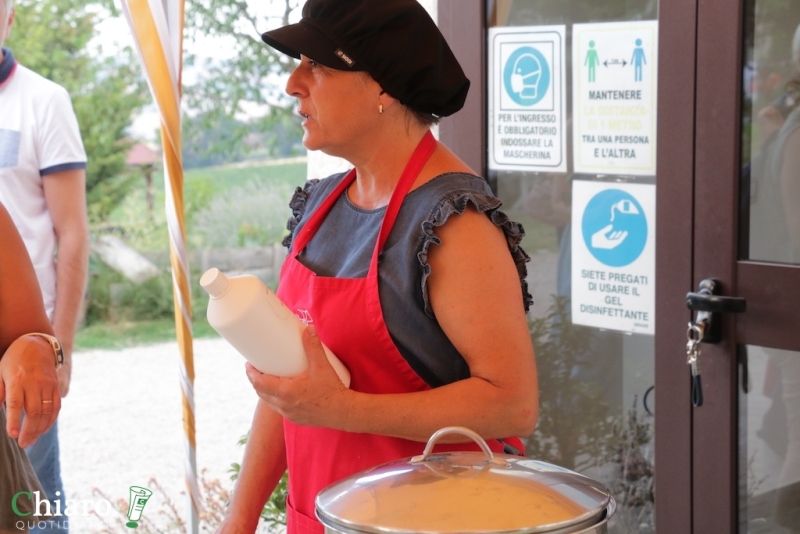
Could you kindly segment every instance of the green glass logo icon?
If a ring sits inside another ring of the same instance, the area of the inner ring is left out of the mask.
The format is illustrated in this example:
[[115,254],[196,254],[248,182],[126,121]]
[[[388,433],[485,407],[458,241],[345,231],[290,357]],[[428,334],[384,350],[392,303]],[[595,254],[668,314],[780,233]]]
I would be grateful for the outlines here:
[[145,505],[153,492],[149,489],[137,486],[130,486],[130,493],[128,515],[129,520],[126,524],[127,527],[132,528],[138,528],[138,522],[141,518]]

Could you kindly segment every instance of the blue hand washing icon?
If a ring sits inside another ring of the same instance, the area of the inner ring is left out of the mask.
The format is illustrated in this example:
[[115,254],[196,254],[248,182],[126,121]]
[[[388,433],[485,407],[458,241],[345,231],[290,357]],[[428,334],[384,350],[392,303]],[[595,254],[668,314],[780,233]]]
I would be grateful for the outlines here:
[[525,106],[531,106],[539,102],[546,95],[550,85],[550,68],[546,59],[540,51],[528,46],[517,48],[509,57],[504,68],[504,83],[506,91],[512,100],[518,104]]
[[644,249],[647,239],[648,228],[643,209],[633,196],[623,190],[609,189],[597,193],[587,204],[582,220],[583,239],[591,254],[600,262],[611,267],[620,267],[628,265],[637,259]]

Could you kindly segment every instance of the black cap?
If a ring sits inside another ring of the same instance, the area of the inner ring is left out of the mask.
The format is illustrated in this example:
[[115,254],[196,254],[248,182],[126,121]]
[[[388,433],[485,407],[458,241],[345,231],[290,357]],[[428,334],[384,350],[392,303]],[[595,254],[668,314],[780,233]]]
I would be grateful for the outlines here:
[[470,83],[441,33],[424,8],[415,0],[308,0],[302,9],[302,21],[264,33],[261,38],[270,46],[296,59],[302,54],[327,67],[345,71],[366,71],[393,97],[413,110],[440,116],[448,116],[459,110],[464,104]]

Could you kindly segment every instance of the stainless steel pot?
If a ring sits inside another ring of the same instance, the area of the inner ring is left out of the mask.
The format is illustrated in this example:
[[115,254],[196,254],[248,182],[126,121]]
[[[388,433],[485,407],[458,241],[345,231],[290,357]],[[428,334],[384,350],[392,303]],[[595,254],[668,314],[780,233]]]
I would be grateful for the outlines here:
[[[327,533],[359,534],[458,533],[493,533],[606,534],[608,520],[615,511],[616,503],[605,486],[587,477],[551,464],[517,456],[493,453],[481,437],[467,428],[448,427],[437,431],[430,439],[422,455],[390,462],[359,473],[325,488],[316,497],[316,512]],[[442,436],[454,433],[469,437],[479,444],[483,452],[456,452],[432,454],[433,447]]]

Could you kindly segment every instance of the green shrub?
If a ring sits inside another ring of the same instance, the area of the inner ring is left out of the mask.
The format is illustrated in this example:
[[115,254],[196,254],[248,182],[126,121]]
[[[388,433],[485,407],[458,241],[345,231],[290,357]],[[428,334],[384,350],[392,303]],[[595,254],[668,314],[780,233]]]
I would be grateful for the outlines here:
[[125,283],[121,292],[119,301],[120,311],[120,317],[129,320],[148,320],[173,317],[174,313],[172,281],[171,273],[167,272],[139,284]]
[[[288,496],[288,471],[285,471],[269,498],[267,500],[260,514],[261,520],[272,529],[284,527],[287,523],[286,514],[286,504]],[[228,471],[231,475],[231,480],[234,481],[238,478],[242,466],[238,463],[234,462]],[[240,445],[245,445],[249,436],[249,432],[241,437],[238,443]]]
[[91,254],[89,264],[89,271],[86,296],[85,297],[86,309],[84,321],[87,326],[95,323],[108,321],[112,314],[112,308],[111,287],[115,284],[121,283],[124,279],[122,275],[113,270],[93,255]]
[[206,208],[197,212],[193,219],[192,234],[196,234],[205,247],[233,247],[266,246],[280,241],[286,233],[286,223],[291,213],[288,204],[292,194],[292,188],[286,184],[250,182],[220,193],[210,201]]
[[[101,322],[144,321],[173,318],[174,314],[172,276],[168,270],[157,276],[139,284],[133,283],[92,255],[90,259],[89,279],[86,300],[85,326]],[[191,294],[193,317],[205,317],[208,301],[208,295],[197,283],[201,273],[194,271],[190,274],[189,285]]]
[[[285,226],[291,213],[288,204],[294,189],[305,181],[306,163],[274,164],[239,167],[229,166],[193,170],[185,173],[184,206],[186,226],[186,243],[189,249],[228,247],[264,246],[280,241],[286,233]],[[162,319],[173,317],[172,281],[169,272],[140,285],[132,284],[93,255],[91,259],[86,305],[85,326],[108,321],[112,322]],[[135,187],[114,210],[106,222],[93,224],[92,231],[95,235],[112,233],[140,252],[169,251],[169,239],[164,207],[164,184],[161,172],[153,174],[152,206],[148,205],[145,187]],[[189,281],[194,317],[205,317],[209,297],[198,285],[201,272],[192,272]]]

